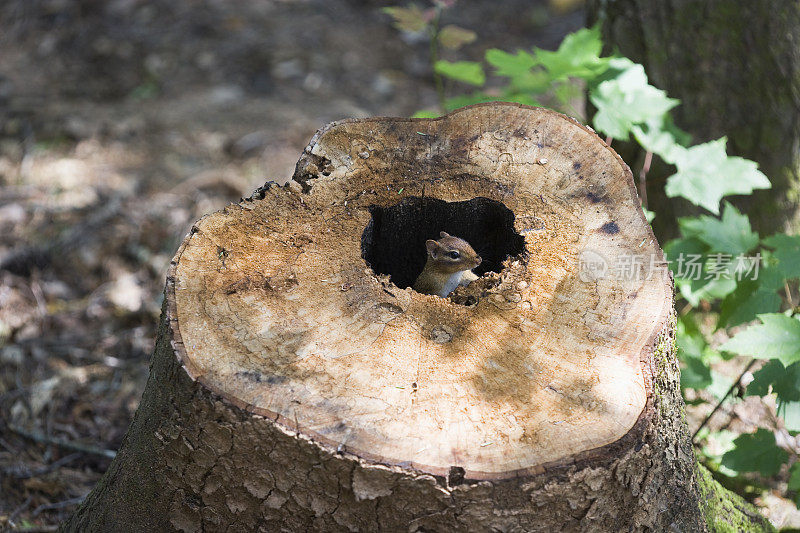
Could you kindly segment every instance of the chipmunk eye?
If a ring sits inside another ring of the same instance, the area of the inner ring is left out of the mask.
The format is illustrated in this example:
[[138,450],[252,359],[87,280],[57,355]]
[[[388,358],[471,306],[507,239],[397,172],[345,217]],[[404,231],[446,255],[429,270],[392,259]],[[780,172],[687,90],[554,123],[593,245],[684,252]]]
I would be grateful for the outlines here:
[[455,259],[459,259],[460,257],[460,253],[457,251],[452,251],[448,254],[450,258]]

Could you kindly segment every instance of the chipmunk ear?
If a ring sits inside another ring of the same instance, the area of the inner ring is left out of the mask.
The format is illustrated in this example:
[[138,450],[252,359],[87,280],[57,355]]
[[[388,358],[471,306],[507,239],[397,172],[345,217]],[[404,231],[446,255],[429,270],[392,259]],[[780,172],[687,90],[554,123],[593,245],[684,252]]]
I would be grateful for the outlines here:
[[428,239],[426,242],[426,248],[428,252],[429,255],[435,259],[438,253],[439,245],[437,241]]
[[449,238],[452,236],[447,233],[443,231],[441,231],[440,234],[440,238]]

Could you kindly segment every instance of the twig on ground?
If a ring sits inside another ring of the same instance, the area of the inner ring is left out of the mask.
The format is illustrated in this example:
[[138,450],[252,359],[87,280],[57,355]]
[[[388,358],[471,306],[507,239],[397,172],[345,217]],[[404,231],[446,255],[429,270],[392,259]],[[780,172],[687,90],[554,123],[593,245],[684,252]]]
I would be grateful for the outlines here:
[[21,436],[40,443],[54,445],[64,449],[98,455],[113,459],[116,455],[116,451],[69,441],[53,437],[49,437],[39,432],[30,432],[14,425],[8,425],[9,429]]
[[758,360],[753,358],[750,362],[740,374],[725,394],[719,401],[710,414],[706,416],[706,417],[691,437],[693,442],[701,430],[706,425],[727,399],[739,385],[743,376],[753,367]]
[[33,267],[42,268],[49,264],[52,258],[57,255],[80,246],[80,244],[91,238],[100,229],[104,228],[110,220],[122,210],[122,197],[118,195],[107,199],[101,199],[98,203],[102,205],[83,221],[73,226],[62,235],[44,245],[24,245],[13,249],[0,259],[0,270],[6,270],[17,275],[25,275],[31,271]]
[[23,479],[41,476],[51,472],[69,463],[82,456],[86,452],[75,452],[60,459],[37,469],[28,472],[24,474],[21,474],[14,476],[18,479]]
[[14,527],[16,518],[29,507],[33,499],[33,496],[28,496],[24,502],[19,506],[8,516],[7,521],[10,526]]
[[8,442],[1,438],[0,439],[0,445],[2,445],[8,452],[16,455],[18,452],[18,450],[10,445]]
[[49,504],[43,504],[39,506],[32,512],[32,516],[34,517],[38,516],[41,512],[48,510],[56,510],[61,509],[75,505],[80,504],[85,498],[85,496],[78,497],[72,498],[58,502]]

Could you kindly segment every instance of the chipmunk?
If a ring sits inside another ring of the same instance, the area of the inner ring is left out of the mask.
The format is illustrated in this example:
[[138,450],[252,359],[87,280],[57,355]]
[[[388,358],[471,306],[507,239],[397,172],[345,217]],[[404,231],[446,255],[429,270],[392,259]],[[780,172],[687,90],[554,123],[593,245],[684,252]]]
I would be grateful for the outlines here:
[[442,231],[438,241],[430,239],[425,242],[428,255],[424,269],[413,284],[413,289],[423,294],[433,294],[443,297],[447,296],[460,285],[466,285],[479,278],[471,270],[481,264],[482,259],[466,241]]

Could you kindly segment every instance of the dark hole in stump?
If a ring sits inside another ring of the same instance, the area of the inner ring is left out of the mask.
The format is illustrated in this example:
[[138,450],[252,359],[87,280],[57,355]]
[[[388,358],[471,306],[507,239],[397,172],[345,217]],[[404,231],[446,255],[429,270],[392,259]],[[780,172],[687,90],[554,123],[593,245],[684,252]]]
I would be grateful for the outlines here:
[[463,484],[465,480],[465,468],[458,466],[451,466],[449,471],[448,478],[448,485],[452,487]]
[[406,197],[399,204],[389,207],[370,206],[372,218],[362,235],[362,256],[375,273],[389,275],[392,282],[400,288],[410,287],[424,268],[427,257],[425,243],[426,239],[438,239],[441,230],[466,240],[483,259],[482,264],[473,271],[479,276],[489,271],[500,272],[503,267],[502,262],[510,256],[520,255],[524,250],[524,238],[514,231],[514,213],[501,203],[487,198],[479,197],[468,201],[450,202],[434,198]]

